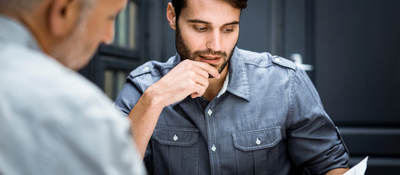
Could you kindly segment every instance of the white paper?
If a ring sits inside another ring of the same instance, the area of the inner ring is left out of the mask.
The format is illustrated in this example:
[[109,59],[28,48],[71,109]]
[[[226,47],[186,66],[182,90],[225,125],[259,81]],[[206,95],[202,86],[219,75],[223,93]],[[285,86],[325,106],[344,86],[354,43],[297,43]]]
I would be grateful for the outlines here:
[[367,167],[368,156],[365,158],[356,165],[349,170],[344,174],[342,175],[364,175]]

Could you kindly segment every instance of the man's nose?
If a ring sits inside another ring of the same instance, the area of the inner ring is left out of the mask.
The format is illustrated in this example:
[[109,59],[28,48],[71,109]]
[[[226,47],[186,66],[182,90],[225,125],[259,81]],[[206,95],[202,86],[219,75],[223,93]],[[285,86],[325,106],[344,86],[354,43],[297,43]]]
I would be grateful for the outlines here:
[[207,40],[206,47],[211,50],[216,51],[220,51],[221,49],[221,40],[220,31],[215,31],[211,33],[210,34]]

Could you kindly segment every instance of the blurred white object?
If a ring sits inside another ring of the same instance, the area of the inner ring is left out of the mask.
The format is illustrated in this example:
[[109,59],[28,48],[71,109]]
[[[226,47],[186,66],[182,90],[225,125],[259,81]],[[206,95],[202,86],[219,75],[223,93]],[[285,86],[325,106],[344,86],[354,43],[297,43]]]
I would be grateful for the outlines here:
[[344,174],[342,175],[364,175],[367,167],[368,155],[367,157],[362,160],[362,161],[353,167]]
[[293,60],[297,67],[306,71],[311,71],[313,70],[313,66],[308,64],[303,64],[303,60],[301,54],[295,53],[291,55],[291,59]]

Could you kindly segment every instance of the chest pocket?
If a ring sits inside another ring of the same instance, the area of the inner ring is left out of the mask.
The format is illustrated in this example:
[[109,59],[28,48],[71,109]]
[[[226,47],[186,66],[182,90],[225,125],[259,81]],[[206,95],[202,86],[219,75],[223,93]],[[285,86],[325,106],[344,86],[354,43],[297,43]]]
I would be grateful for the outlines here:
[[197,129],[191,128],[163,128],[161,129],[156,129],[154,133],[153,132],[153,137],[155,140],[161,144],[165,145],[178,146],[191,146],[197,142],[199,136],[199,132]]
[[164,128],[156,129],[153,134],[152,139],[152,156],[154,167],[155,174],[198,174],[199,148],[198,142],[199,136],[199,130],[192,128],[169,128]]
[[266,128],[264,129],[243,131],[237,132],[232,134],[234,147],[236,148],[235,154],[238,170],[238,174],[272,174],[278,171],[275,165],[279,165],[280,157],[285,157],[285,152],[283,147],[280,143],[282,139],[281,133],[281,129],[278,125],[277,127]]
[[274,127],[265,129],[257,130],[245,131],[234,133],[233,132],[233,136],[234,146],[238,149],[244,151],[250,151],[267,148],[275,146],[281,139],[281,132],[280,127]]

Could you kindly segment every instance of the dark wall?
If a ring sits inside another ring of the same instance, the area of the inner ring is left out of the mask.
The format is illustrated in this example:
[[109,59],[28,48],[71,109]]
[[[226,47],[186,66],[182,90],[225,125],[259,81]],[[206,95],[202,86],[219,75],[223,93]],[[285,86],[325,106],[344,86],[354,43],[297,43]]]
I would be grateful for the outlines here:
[[330,1],[314,1],[314,20],[313,24],[314,32],[313,38],[315,66],[315,83],[327,110],[338,125],[341,126],[344,137],[354,158],[360,158],[368,154],[371,158],[368,174],[397,174],[400,169],[400,66],[400,57],[398,53],[400,46],[400,1],[356,0],[332,0]]
[[341,123],[353,123],[356,125],[395,126],[400,124],[400,110],[398,100],[400,96],[400,57],[399,53],[400,45],[400,11],[400,1],[354,0],[335,0],[322,3],[316,0],[315,11],[315,37],[316,79],[321,95],[327,99],[326,102],[327,109],[331,111],[337,121]]

